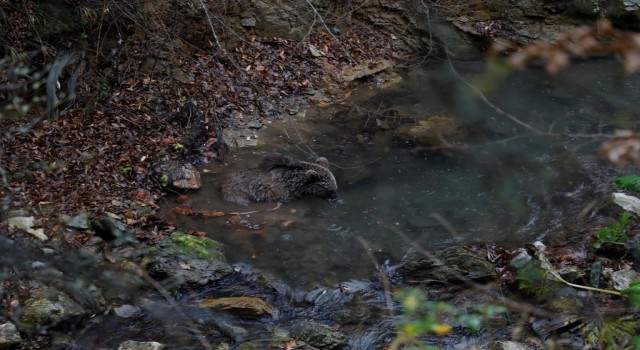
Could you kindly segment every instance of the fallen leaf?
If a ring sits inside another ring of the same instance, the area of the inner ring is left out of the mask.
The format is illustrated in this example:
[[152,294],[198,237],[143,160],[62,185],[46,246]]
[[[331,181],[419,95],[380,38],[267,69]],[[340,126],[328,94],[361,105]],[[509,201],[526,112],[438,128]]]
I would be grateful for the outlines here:
[[189,197],[185,195],[181,195],[175,199],[175,202],[178,203],[184,203],[188,201],[189,201]]
[[172,210],[177,214],[182,215],[193,215],[193,213],[192,209],[188,208],[176,207]]

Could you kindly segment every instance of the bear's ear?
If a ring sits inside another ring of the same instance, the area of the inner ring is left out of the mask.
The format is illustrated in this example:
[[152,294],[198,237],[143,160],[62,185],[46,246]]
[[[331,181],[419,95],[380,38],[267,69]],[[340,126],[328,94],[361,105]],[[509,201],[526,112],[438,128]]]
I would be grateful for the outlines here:
[[314,170],[307,170],[305,174],[305,179],[307,183],[317,182],[320,178],[319,174]]
[[320,157],[316,159],[316,162],[317,164],[326,168],[329,169],[330,164],[327,158],[323,157]]

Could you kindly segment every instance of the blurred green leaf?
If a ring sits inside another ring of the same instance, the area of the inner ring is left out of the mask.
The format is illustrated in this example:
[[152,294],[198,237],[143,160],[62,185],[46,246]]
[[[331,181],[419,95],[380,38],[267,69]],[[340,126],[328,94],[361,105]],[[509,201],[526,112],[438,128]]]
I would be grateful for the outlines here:
[[636,175],[628,175],[630,176],[619,177],[612,181],[615,185],[623,189],[638,192],[640,192],[640,176]]

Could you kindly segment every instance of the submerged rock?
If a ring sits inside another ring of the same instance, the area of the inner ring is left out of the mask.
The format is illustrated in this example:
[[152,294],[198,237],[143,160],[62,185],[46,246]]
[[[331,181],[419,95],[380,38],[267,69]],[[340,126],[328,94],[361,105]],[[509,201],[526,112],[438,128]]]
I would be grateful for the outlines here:
[[116,315],[117,316],[121,318],[128,318],[141,314],[142,311],[141,308],[131,305],[127,304],[116,307],[112,309]]
[[415,124],[402,126],[396,129],[395,136],[398,140],[411,142],[417,146],[431,148],[436,151],[446,154],[449,154],[452,148],[465,146],[471,134],[470,129],[462,123],[453,117],[445,115],[436,115],[422,120],[418,120]]
[[329,326],[313,321],[304,321],[295,325],[292,331],[292,335],[297,339],[302,340],[310,345],[320,349],[342,349],[346,347],[347,343],[347,338],[345,334],[334,330]]
[[262,339],[252,340],[241,344],[236,348],[239,350],[253,350],[276,349],[306,350],[318,350],[318,348],[309,345],[302,341],[292,339],[276,337],[272,339]]
[[271,304],[259,298],[242,296],[240,297],[229,297],[213,299],[209,299],[202,301],[199,305],[199,307],[206,308],[214,308],[226,311],[239,317],[258,318],[268,316],[273,318],[277,318],[278,313],[276,308]]
[[487,349],[490,350],[526,350],[531,349],[529,346],[519,343],[511,341],[494,341],[487,344]]
[[166,346],[158,342],[150,341],[142,342],[138,341],[129,340],[122,343],[118,348],[118,350],[161,350]]

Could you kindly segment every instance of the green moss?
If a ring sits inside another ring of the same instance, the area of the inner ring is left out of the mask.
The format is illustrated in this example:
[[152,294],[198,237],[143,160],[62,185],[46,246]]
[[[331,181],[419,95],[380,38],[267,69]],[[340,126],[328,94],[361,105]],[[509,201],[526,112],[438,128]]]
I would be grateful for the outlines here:
[[635,191],[636,192],[640,192],[640,176],[636,175],[627,175],[629,176],[625,176],[617,178],[612,181],[612,183],[621,188],[627,190]]
[[198,237],[177,231],[171,234],[170,239],[173,244],[183,253],[189,254],[201,259],[223,261],[225,260],[221,244],[214,240],[204,237]]
[[544,296],[564,286],[565,285],[548,277],[547,272],[540,266],[540,262],[533,260],[523,267],[518,273],[516,277],[519,283],[519,289],[528,294],[539,296]]
[[579,332],[583,335],[588,344],[595,348],[604,349],[620,349],[623,345],[628,344],[631,340],[640,330],[640,321],[637,315],[633,314],[626,314],[621,317],[604,319],[596,317],[582,324],[578,328]]

